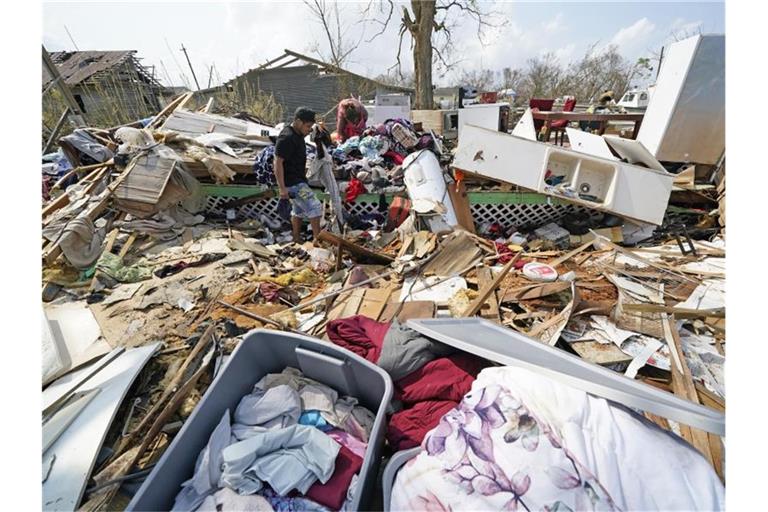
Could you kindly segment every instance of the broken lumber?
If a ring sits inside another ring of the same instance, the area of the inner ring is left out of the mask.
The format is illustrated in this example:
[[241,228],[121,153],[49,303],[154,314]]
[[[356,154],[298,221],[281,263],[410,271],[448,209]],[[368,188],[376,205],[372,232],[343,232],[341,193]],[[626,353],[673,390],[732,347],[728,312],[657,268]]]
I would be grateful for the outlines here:
[[514,266],[517,261],[520,257],[522,253],[518,252],[502,269],[491,282],[478,292],[478,296],[470,305],[464,313],[463,316],[470,317],[477,314],[488,299],[491,293],[496,290],[504,278]]

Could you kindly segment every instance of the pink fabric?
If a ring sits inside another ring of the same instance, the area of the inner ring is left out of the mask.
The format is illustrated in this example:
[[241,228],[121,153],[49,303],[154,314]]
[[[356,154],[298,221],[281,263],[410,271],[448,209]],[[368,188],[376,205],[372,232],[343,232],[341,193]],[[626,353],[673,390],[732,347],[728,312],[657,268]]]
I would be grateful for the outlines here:
[[351,451],[359,457],[364,458],[367,447],[367,444],[345,431],[338,429],[333,429],[325,433],[330,437]]
[[363,459],[355,454],[343,445],[342,445],[335,462],[335,469],[333,474],[329,480],[324,484],[315,483],[307,490],[306,497],[333,510],[339,510],[342,506],[345,500],[352,479],[355,474],[359,472],[362,466]]
[[380,356],[384,338],[390,326],[390,323],[381,323],[360,314],[346,318],[333,320],[326,325],[326,331],[330,340],[335,344],[349,350],[373,363],[377,363]]

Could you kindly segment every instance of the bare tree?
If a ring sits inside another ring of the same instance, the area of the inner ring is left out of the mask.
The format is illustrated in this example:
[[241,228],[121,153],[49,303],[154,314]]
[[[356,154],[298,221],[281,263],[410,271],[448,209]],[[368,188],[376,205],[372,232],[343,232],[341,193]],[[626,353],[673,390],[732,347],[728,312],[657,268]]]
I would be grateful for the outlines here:
[[381,74],[374,78],[377,81],[389,85],[412,88],[415,88],[415,76],[413,72],[406,71],[402,73],[394,72],[390,70],[390,72]]
[[[410,9],[405,5],[400,5],[402,12],[400,20],[398,49],[394,68],[401,72],[401,53],[405,34],[410,35],[414,67],[416,96],[415,101],[415,109],[433,109],[433,85],[432,74],[435,61],[445,70],[450,69],[456,62],[449,61],[454,50],[452,32],[458,27],[460,18],[469,19],[476,23],[478,37],[484,45],[484,28],[502,25],[504,21],[499,13],[490,12],[483,9],[479,0],[410,0]],[[374,16],[374,21],[382,28],[369,41],[384,33],[392,19],[396,8],[394,0],[371,0],[364,12],[368,16],[377,8],[378,14]],[[489,22],[495,16],[499,16],[499,23]]]
[[302,0],[315,19],[322,27],[325,34],[329,53],[327,54],[320,50],[320,45],[317,41],[313,50],[321,59],[338,67],[342,66],[362,41],[364,34],[364,30],[357,41],[350,40],[349,33],[351,26],[342,22],[337,1],[327,2],[323,0]]
[[482,92],[492,90],[497,87],[497,73],[490,69],[483,69],[479,70],[464,70],[459,77],[459,83],[462,85],[468,85],[473,87]]

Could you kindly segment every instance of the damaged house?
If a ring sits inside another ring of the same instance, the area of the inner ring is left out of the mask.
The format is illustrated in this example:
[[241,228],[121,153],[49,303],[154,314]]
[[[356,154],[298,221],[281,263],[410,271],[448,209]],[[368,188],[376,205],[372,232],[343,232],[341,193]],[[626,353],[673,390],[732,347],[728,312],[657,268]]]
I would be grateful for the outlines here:
[[[50,57],[62,78],[69,87],[75,100],[88,119],[97,124],[117,124],[129,122],[151,115],[159,110],[169,99],[164,87],[155,77],[153,67],[147,67],[142,65],[134,50],[126,51],[101,51],[49,52]],[[44,120],[48,117],[58,117],[64,107],[57,102],[53,80],[49,72],[43,66],[42,75],[43,92],[50,90],[52,94],[44,94],[43,110]]]
[[[252,96],[258,92],[272,95],[277,103],[282,107],[282,118],[286,121],[298,106],[306,106],[323,116],[329,126],[335,127],[336,106],[341,99],[354,95],[364,101],[373,100],[377,94],[413,94],[413,89],[386,84],[354,73],[323,61],[286,49],[282,55],[229,81],[224,87],[229,93],[244,97]],[[216,87],[199,92],[205,99],[221,91],[223,87]]]

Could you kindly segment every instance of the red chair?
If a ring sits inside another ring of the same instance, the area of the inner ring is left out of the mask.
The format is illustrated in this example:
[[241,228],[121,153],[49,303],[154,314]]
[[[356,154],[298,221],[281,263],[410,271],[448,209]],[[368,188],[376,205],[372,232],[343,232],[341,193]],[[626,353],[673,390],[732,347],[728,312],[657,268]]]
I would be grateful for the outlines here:
[[[539,99],[533,98],[529,100],[529,107],[534,111],[551,111],[554,104],[555,99]],[[544,120],[534,120],[534,127],[537,137],[541,129],[544,124]]]
[[[560,144],[562,147],[563,141],[563,136],[565,132],[565,128],[568,126],[568,121],[564,119],[560,120],[555,120],[551,122],[550,127],[550,136],[554,131],[555,137],[555,144],[558,145],[558,132],[560,135]],[[572,97],[565,101],[562,111],[565,112],[571,112],[574,110],[576,103],[576,99]],[[545,141],[549,143],[549,140]]]

